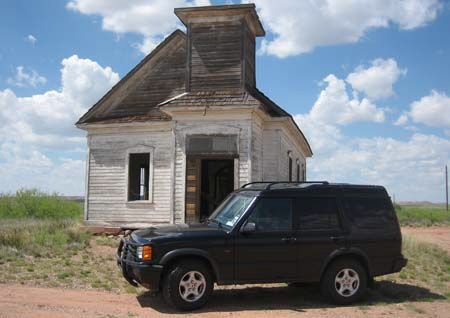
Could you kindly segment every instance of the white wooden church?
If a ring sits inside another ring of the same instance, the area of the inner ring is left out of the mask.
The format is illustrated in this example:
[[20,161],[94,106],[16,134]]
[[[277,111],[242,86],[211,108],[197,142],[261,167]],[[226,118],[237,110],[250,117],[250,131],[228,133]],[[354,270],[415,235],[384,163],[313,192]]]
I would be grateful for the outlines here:
[[75,123],[77,127],[86,131],[89,149],[86,176],[85,221],[89,224],[104,224],[118,225],[136,223],[151,224],[197,222],[208,216],[227,194],[246,183],[254,181],[300,181],[306,178],[306,158],[312,156],[311,148],[292,116],[257,89],[255,78],[255,38],[266,35],[253,4],[180,8],[175,10],[175,14],[186,26],[187,33],[176,30],[161,43]]

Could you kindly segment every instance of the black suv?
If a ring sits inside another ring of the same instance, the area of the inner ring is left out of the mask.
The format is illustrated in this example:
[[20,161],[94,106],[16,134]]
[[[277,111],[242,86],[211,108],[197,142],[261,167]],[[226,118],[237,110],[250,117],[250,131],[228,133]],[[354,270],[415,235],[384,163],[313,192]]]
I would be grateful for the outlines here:
[[118,263],[126,280],[133,285],[139,284],[152,290],[161,290],[166,301],[179,309],[188,310],[198,308],[205,304],[213,291],[214,283],[223,284],[320,282],[322,293],[337,304],[349,304],[361,298],[373,277],[400,271],[407,263],[401,252],[402,239],[399,226],[392,203],[384,187],[363,185],[331,184],[327,182],[308,182],[292,183],[278,182],[264,183],[249,183],[229,196],[203,224],[186,224],[152,227],[135,231],[121,241],[117,256]]

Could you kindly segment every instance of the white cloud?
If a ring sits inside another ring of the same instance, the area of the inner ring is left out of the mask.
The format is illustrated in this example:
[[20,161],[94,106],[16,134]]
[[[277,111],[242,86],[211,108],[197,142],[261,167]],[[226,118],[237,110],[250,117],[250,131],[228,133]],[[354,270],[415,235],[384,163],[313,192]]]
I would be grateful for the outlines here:
[[439,92],[434,90],[429,95],[422,97],[419,101],[414,101],[410,106],[409,116],[413,122],[417,123],[421,123],[433,127],[450,127],[450,97],[443,92]]
[[354,96],[350,97],[346,89],[346,84],[344,80],[338,78],[334,75],[330,74],[323,80],[326,84],[326,86],[321,92],[318,98],[308,114],[309,117],[315,122],[334,124],[339,124],[343,125],[358,121],[367,121],[382,122],[385,120],[384,111],[380,109],[368,99],[366,98],[359,99],[356,93]]
[[[61,89],[25,97],[19,97],[10,89],[0,91],[0,176],[0,191],[12,190],[22,186],[36,186],[69,194],[83,194],[83,161],[68,158],[75,152],[79,153],[85,142],[84,134],[73,126],[76,120],[111,87],[119,80],[119,75],[109,67],[103,67],[91,60],[79,58],[76,54],[68,58],[62,60],[61,79]],[[59,156],[50,155],[56,152]]]
[[405,0],[401,1],[381,0],[376,1],[370,0],[349,0],[345,1],[339,0],[317,1],[281,0],[276,1],[270,0],[254,0],[242,2],[255,2],[265,27],[274,34],[274,38],[264,40],[260,51],[283,58],[312,51],[315,47],[356,42],[366,35],[369,30],[377,28],[385,28],[393,24],[404,30],[414,29],[425,25],[435,19],[442,6],[439,0]]
[[184,7],[196,5],[208,5],[211,3],[206,0],[191,1],[187,0],[175,0],[171,1],[161,0],[130,0],[126,1],[118,0],[74,0],[67,3],[67,8],[84,14],[93,15],[98,15],[102,17],[102,26],[104,30],[111,31],[120,34],[129,32],[141,34],[144,38],[142,43],[136,46],[143,52],[148,53],[159,42],[166,36],[182,25],[174,14],[173,9],[177,7]]
[[25,38],[25,41],[33,45],[34,46],[37,42],[37,38],[34,36],[30,34]]
[[394,95],[393,86],[401,76],[406,74],[406,69],[400,69],[394,59],[379,59],[372,60],[371,66],[366,68],[362,65],[358,66],[353,72],[348,75],[346,81],[351,84],[354,89],[360,92],[364,92],[368,97],[374,100],[377,99],[386,98]]
[[32,87],[34,88],[47,82],[47,79],[43,76],[39,75],[37,71],[33,70],[29,70],[31,71],[29,72],[26,71],[23,66],[20,66],[16,67],[16,72],[14,76],[7,79],[7,83],[14,86],[23,87]]
[[[394,194],[398,200],[429,200],[437,202],[443,202],[443,168],[446,164],[450,165],[450,140],[436,135],[418,133],[415,126],[407,125],[409,118],[409,113],[402,114],[395,123],[403,126],[413,134],[408,139],[401,139],[382,137],[361,138],[345,135],[341,126],[361,120],[379,122],[384,120],[384,111],[366,99],[358,99],[357,93],[351,94],[347,93],[348,88],[345,81],[331,74],[324,79],[326,85],[308,113],[295,115],[294,119],[302,130],[313,148],[314,157],[308,160],[308,179],[313,180],[328,180],[334,182],[342,182],[385,185],[390,194]],[[433,108],[435,112],[443,114],[441,107],[444,103],[434,101],[432,104],[441,106]],[[443,96],[435,92],[429,95],[440,101]]]
[[450,140],[431,135],[415,133],[407,140],[380,137],[366,138],[354,138],[344,135],[338,127],[317,122],[304,115],[296,115],[295,119],[312,146],[315,154],[308,162],[308,179],[313,180],[328,180],[334,182],[342,182],[385,185],[390,194],[395,194],[398,200],[429,200],[437,202],[443,202],[443,167],[450,162],[449,156],[450,150]]
[[407,114],[404,114],[400,115],[398,119],[394,122],[394,125],[398,126],[402,126],[406,124],[407,124],[408,120],[408,118]]

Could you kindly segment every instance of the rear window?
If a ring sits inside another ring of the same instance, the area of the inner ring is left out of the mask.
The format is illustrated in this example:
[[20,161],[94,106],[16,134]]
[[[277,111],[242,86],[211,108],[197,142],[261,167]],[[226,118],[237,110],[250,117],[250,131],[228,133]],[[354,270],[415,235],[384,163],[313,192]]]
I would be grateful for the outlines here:
[[298,221],[298,228],[301,230],[333,230],[339,228],[338,213],[338,209],[336,199],[333,197],[303,197],[297,199],[295,208]]
[[354,225],[360,228],[385,228],[394,226],[395,216],[393,212],[390,200],[385,197],[349,197],[346,199],[348,208],[348,216]]

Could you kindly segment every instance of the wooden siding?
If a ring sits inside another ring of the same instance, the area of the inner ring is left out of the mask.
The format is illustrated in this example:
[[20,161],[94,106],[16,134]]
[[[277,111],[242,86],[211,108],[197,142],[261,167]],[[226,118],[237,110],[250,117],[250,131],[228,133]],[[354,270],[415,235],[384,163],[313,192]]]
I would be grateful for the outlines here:
[[[238,137],[237,183],[239,187],[250,181],[287,181],[287,151],[292,150],[294,167],[293,172],[295,180],[295,159],[299,159],[302,164],[306,160],[282,129],[265,129],[266,122],[255,116],[239,120],[222,118],[218,119],[213,115],[205,115],[183,119],[178,117],[173,126],[174,132],[167,128],[154,128],[147,131],[134,132],[132,127],[124,128],[117,132],[106,131],[103,133],[99,131],[89,135],[89,166],[87,214],[89,222],[113,222],[130,223],[134,222],[159,223],[185,223],[186,167],[186,159],[185,144],[187,136],[202,134],[225,134],[234,135]],[[130,149],[143,146],[153,148],[153,203],[135,202],[127,202],[127,155]]]
[[[166,131],[158,132],[109,135],[96,135],[90,136],[89,181],[88,212],[88,221],[117,222],[137,222],[168,223],[171,219],[170,203],[172,158],[171,151],[171,133]],[[153,202],[127,202],[127,170],[128,150],[143,145],[154,148],[152,160],[153,168],[153,190]]]
[[252,165],[251,163],[252,171],[252,181],[263,181],[264,177],[263,176],[263,162],[264,158],[263,153],[263,123],[258,117],[254,116],[252,123],[252,132],[251,153],[251,157]]
[[137,115],[142,115],[147,114],[150,108],[154,107],[159,103],[184,92],[185,88],[185,80],[186,50],[184,44],[174,51],[153,68],[149,70],[143,79],[133,89],[129,91],[127,96],[115,107],[109,111],[109,116],[114,117],[119,117],[126,116],[130,114]]
[[241,24],[233,23],[216,23],[212,24],[195,24],[191,25],[188,34],[191,47],[190,56],[190,90],[199,90],[237,88],[241,87]]
[[270,181],[276,181],[280,180],[279,173],[278,175],[279,167],[280,145],[280,138],[278,130],[264,130],[263,133],[263,180]]
[[236,21],[207,23],[193,23],[188,26],[188,73],[187,78],[188,86],[191,91],[216,89],[223,90],[255,86],[255,37],[244,20],[240,21]]
[[251,87],[256,87],[256,82],[255,78],[256,78],[255,72],[256,68],[255,61],[255,37],[246,23],[244,23],[242,27],[243,47],[243,56],[244,60],[243,67],[243,80],[245,85]]
[[236,135],[238,139],[238,170],[236,174],[238,175],[238,185],[241,186],[249,181],[249,154],[248,141],[251,124],[251,120],[239,120],[235,121],[227,120],[211,120],[198,118],[198,120],[178,120],[176,128],[176,155],[175,188],[175,221],[178,223],[185,221],[186,163],[185,143],[186,137],[190,135],[207,134],[221,134]]
[[174,96],[185,89],[186,40],[186,36],[181,30],[176,30],[163,41],[124,77],[106,94],[84,115],[80,118],[77,124],[83,124],[127,117],[136,119],[142,117],[146,120],[171,120],[155,106],[159,103],[169,98]]
[[288,181],[289,177],[288,173],[289,169],[288,151],[291,151],[291,155],[293,164],[292,175],[292,180],[296,182],[296,161],[299,160],[300,166],[306,162],[305,156],[302,154],[301,149],[298,149],[288,135],[285,134],[282,129],[265,129],[263,132],[263,152],[262,156],[263,160],[263,180],[268,181]]

